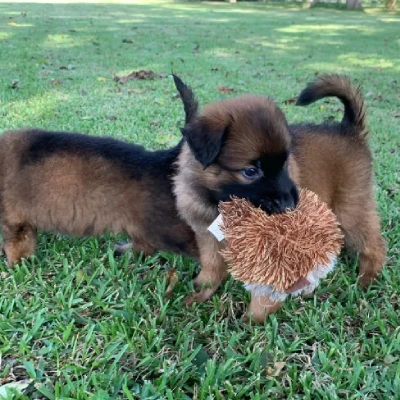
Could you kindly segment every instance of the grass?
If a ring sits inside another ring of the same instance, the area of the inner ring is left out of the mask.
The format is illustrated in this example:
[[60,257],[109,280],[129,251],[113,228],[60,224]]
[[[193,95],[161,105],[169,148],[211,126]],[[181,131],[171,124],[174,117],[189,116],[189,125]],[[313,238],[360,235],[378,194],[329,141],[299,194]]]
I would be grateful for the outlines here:
[[[292,299],[263,326],[248,326],[239,319],[249,298],[239,283],[228,280],[211,302],[183,309],[182,300],[192,289],[190,281],[197,268],[196,263],[168,253],[145,259],[136,256],[114,259],[111,248],[114,237],[76,239],[57,235],[40,235],[37,256],[12,270],[0,259],[0,384],[29,379],[29,389],[13,398],[26,399],[309,399],[400,399],[400,324],[399,179],[400,55],[399,14],[370,10],[362,13],[322,9],[305,10],[298,7],[266,4],[186,3],[146,0],[102,3],[0,3],[0,129],[30,126],[108,135],[137,142],[155,149],[177,143],[184,114],[170,78],[116,83],[112,74],[122,75],[141,68],[167,74],[173,70],[194,88],[201,103],[249,92],[271,95],[283,108],[291,122],[316,121],[332,116],[340,119],[341,109],[334,100],[299,109],[289,102],[318,72],[344,72],[361,85],[367,102],[376,175],[376,192],[389,251],[386,267],[378,283],[364,292],[357,287],[356,259],[344,255],[336,272],[320,286],[313,300]],[[167,298],[168,275],[175,270],[180,278],[172,299]],[[221,93],[217,86],[233,89],[229,94]]]

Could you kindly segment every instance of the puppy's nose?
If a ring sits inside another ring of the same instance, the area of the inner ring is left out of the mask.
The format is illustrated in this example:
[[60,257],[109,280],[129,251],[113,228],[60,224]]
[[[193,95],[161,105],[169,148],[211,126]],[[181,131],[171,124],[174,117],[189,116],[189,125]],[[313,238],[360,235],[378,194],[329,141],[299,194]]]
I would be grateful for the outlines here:
[[297,189],[293,188],[290,193],[291,194],[286,194],[282,196],[272,198],[262,199],[260,202],[261,209],[269,214],[281,213],[294,208],[297,206],[299,199],[299,195]]
[[260,205],[261,209],[269,214],[280,213],[281,213],[286,210],[282,206],[281,201],[277,199],[264,199],[260,201]]

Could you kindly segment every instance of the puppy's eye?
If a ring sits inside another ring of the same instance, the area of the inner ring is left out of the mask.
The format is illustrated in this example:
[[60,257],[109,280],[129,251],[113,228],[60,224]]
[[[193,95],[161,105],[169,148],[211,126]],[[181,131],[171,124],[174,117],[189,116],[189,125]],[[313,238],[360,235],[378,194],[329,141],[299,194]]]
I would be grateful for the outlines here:
[[249,167],[241,170],[242,175],[246,178],[248,179],[252,179],[253,180],[258,178],[261,176],[261,172],[258,168],[254,167]]

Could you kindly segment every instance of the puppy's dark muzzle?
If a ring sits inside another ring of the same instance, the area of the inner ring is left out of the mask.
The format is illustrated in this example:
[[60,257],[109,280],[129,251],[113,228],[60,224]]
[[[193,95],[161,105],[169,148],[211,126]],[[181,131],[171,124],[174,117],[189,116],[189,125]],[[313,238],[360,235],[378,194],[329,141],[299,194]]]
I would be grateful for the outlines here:
[[269,214],[280,213],[290,210],[296,207],[299,200],[299,196],[297,188],[293,187],[288,193],[280,193],[264,199],[260,199],[260,205],[261,209]]

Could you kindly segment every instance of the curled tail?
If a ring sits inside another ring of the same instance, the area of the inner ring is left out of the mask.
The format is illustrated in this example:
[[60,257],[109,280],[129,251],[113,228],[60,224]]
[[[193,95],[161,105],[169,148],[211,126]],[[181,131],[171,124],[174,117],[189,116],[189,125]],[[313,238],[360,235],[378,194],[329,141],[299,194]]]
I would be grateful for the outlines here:
[[318,78],[307,86],[300,94],[295,105],[305,106],[325,97],[336,97],[344,104],[344,115],[341,124],[346,127],[350,127],[354,129],[359,137],[365,137],[367,133],[366,126],[365,106],[361,93],[360,88],[352,86],[350,80],[347,76],[335,75],[325,75]]
[[174,83],[179,93],[182,100],[185,112],[185,122],[186,124],[192,121],[198,110],[198,103],[191,88],[186,85],[179,77],[173,74]]

